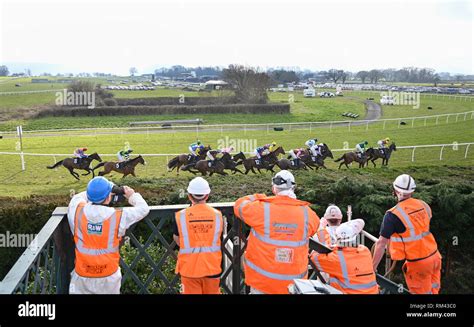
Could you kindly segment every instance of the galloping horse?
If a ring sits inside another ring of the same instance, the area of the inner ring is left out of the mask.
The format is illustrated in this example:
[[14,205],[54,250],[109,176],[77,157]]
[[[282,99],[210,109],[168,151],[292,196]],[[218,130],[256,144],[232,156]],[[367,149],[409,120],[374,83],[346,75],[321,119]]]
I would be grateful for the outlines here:
[[211,150],[211,146],[208,146],[203,148],[200,152],[198,157],[197,160],[193,160],[192,156],[189,154],[182,154],[171,159],[168,164],[168,171],[172,171],[175,168],[177,168],[177,175],[179,175],[179,171],[181,166],[186,165],[197,162],[197,161],[205,159],[207,152],[207,151]]
[[344,154],[338,159],[334,161],[336,162],[340,162],[338,161],[344,160],[339,166],[339,170],[344,163],[347,168],[349,168],[348,164],[352,163],[354,161],[358,163],[359,163],[359,168],[363,168],[367,162],[368,158],[366,154],[362,154],[360,158],[358,156],[355,152],[349,152]]
[[58,162],[52,166],[47,166],[48,169],[53,169],[61,165],[68,169],[71,175],[78,180],[80,180],[79,175],[74,169],[86,170],[88,172],[85,174],[81,174],[84,176],[89,175],[91,172],[94,178],[95,176],[94,171],[90,168],[90,164],[93,160],[97,160],[102,163],[102,160],[97,153],[93,153],[87,157],[83,158],[67,158],[62,160]]
[[130,174],[136,178],[135,172],[135,168],[139,163],[145,165],[145,161],[141,155],[139,156],[121,163],[117,162],[101,162],[91,170],[94,170],[100,167],[104,167],[103,171],[99,172],[99,176],[103,176],[113,171],[123,174],[123,178]]
[[328,157],[333,158],[333,154],[325,142],[321,147],[321,156],[314,157],[308,150],[305,150],[303,155],[302,155],[300,159],[310,168],[313,169],[310,167],[316,167],[318,170],[320,166],[321,167],[327,169],[327,168],[324,164],[324,160]]
[[376,166],[375,161],[380,158],[382,158],[382,166],[387,166],[390,158],[393,151],[396,151],[396,147],[395,143],[391,143],[391,144],[388,149],[384,149],[384,153],[382,154],[380,150],[380,149],[369,148],[367,151],[368,161],[372,161],[372,162],[375,168]]
[[278,160],[275,165],[279,167],[282,170],[289,170],[287,169],[296,170],[302,169],[306,170],[309,168],[308,167],[312,170],[314,169],[308,166],[300,159],[297,167],[294,163],[295,162],[294,160],[290,161],[289,159],[284,158],[279,160]]
[[246,170],[245,173],[246,175],[251,170],[256,175],[254,168],[256,168],[260,174],[261,173],[260,169],[267,169],[274,173],[273,168],[276,163],[277,163],[279,154],[285,154],[284,149],[280,146],[273,151],[267,154],[262,156],[259,164],[256,163],[257,157],[255,156],[243,160],[243,164]]

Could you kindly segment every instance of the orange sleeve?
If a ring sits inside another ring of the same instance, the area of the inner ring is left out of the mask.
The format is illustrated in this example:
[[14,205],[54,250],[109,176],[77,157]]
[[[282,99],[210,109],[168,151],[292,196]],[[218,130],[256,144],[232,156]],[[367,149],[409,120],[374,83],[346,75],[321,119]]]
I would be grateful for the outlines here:
[[309,208],[309,236],[312,236],[318,231],[320,223],[320,219],[317,214],[313,210]]
[[253,227],[260,223],[263,216],[263,204],[257,199],[262,199],[268,197],[263,194],[253,194],[255,195],[250,195],[240,198],[235,202],[234,207],[234,214],[239,218],[243,220],[249,226]]
[[333,252],[332,252],[328,254],[321,254],[314,251],[311,256],[311,260],[320,271],[328,273],[330,275],[334,276],[338,276],[341,274],[337,272],[341,269],[339,269],[339,263],[337,255],[337,253]]

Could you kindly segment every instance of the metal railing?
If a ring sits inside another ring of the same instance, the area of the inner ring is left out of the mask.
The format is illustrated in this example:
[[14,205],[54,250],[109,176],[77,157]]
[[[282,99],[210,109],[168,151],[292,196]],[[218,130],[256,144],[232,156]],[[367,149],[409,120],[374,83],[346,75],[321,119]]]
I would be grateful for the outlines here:
[[[423,122],[423,127],[428,126],[429,121],[433,126],[474,119],[474,111],[466,111],[468,112],[450,113],[435,115],[392,118],[369,120],[348,120],[301,122],[282,123],[274,122],[270,123],[214,124],[199,124],[195,126],[184,125],[180,125],[165,127],[158,126],[136,127],[83,128],[60,129],[38,130],[23,130],[23,137],[42,137],[75,136],[125,135],[130,135],[137,134],[146,135],[158,133],[192,132],[197,134],[205,132],[215,132],[223,134],[224,132],[239,131],[245,133],[255,131],[262,131],[270,134],[274,129],[279,127],[289,132],[299,130],[307,130],[311,133],[313,129],[328,128],[331,133],[334,128],[348,128],[342,132],[351,131],[358,126],[369,130],[369,125],[374,125],[379,124],[380,126],[371,128],[380,128],[385,131],[389,126],[393,129],[399,129],[403,122],[411,127],[415,127],[415,122]],[[16,131],[4,131],[0,133],[5,138],[12,138],[17,137]]]
[[[127,232],[122,243],[120,265],[122,272],[122,293],[178,293],[179,276],[174,273],[174,265],[177,258],[176,244],[173,239],[171,224],[176,212],[189,205],[168,205],[164,206],[152,206],[149,215],[140,222],[132,226]],[[70,275],[74,267],[75,254],[74,244],[67,217],[67,207],[58,207],[54,211],[35,239],[19,258],[0,284],[0,294],[55,294],[67,294],[69,289]],[[242,262],[249,230],[233,213],[233,202],[229,203],[215,203],[210,205],[222,212],[224,219],[222,246],[223,259],[222,264],[221,287],[224,294],[246,294],[247,290],[244,281]],[[399,293],[399,286],[387,280],[378,279],[380,286],[384,289],[384,293]],[[310,278],[314,278],[317,274],[314,265],[310,262],[313,269],[310,273]],[[153,250],[158,247],[162,250],[157,255]],[[158,281],[160,287],[152,286]],[[128,251],[123,251],[125,246]]]
[[[444,149],[450,147],[457,150],[461,147],[465,146],[463,159],[467,159],[469,153],[470,145],[474,144],[474,142],[465,142],[461,143],[453,142],[454,143],[440,144],[421,145],[403,146],[397,146],[397,150],[411,150],[410,162],[415,162],[416,158],[415,153],[417,149],[421,149],[440,148],[439,155],[439,160],[443,160]],[[42,153],[14,152],[0,152],[0,155],[7,155],[20,156],[20,161],[22,170],[26,170],[26,161],[25,157],[29,156],[36,157],[52,157],[55,165],[57,162],[57,157],[71,157],[71,154],[62,154],[54,153],[50,154]],[[144,158],[151,157],[160,157],[165,159],[164,166],[167,169],[167,164],[170,159],[181,154],[182,153],[169,154],[171,153],[157,154],[148,154],[141,154]],[[349,152],[354,149],[346,148],[344,149],[332,149],[332,153]],[[117,154],[100,154],[101,157],[112,157],[116,158]],[[244,155],[255,155],[255,152],[245,152]]]

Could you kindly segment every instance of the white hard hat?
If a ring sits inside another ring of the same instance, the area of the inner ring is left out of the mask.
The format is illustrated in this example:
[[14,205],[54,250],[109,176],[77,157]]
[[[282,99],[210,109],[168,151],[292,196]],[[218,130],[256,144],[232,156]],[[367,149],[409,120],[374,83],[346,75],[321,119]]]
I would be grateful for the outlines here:
[[196,195],[206,195],[210,194],[211,191],[208,183],[204,178],[200,177],[197,177],[190,181],[190,182],[188,186],[187,191],[189,194]]
[[339,207],[335,205],[329,205],[327,208],[325,213],[323,217],[326,219],[342,219],[342,213]]
[[282,170],[276,174],[275,175],[272,179],[272,185],[280,189],[289,189],[293,187],[296,183],[295,184],[295,179],[292,173],[287,170]]
[[406,174],[402,174],[397,177],[393,183],[393,186],[395,190],[401,193],[405,194],[409,194],[415,191],[416,185],[414,180],[410,175]]
[[356,240],[359,233],[364,229],[365,223],[362,219],[355,219],[350,221],[349,221],[342,224],[337,227],[335,232],[338,244],[345,243],[350,243]]

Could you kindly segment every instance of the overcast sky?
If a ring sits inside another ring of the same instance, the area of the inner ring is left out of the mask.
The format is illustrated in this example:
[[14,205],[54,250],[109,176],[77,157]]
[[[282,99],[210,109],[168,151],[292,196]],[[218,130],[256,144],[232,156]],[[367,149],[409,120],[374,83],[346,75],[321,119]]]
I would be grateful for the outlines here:
[[147,73],[158,67],[179,64],[186,66],[226,66],[232,62],[262,67],[298,67],[318,70],[337,68],[353,71],[374,68],[430,67],[442,72],[473,74],[473,1],[378,0],[359,2],[347,0],[309,1],[274,0],[204,1],[199,0],[175,1],[92,0],[74,1],[45,1],[1,0],[0,63],[36,63],[55,64],[57,69],[67,72],[95,71],[126,74],[131,66],[137,66],[139,73]]

